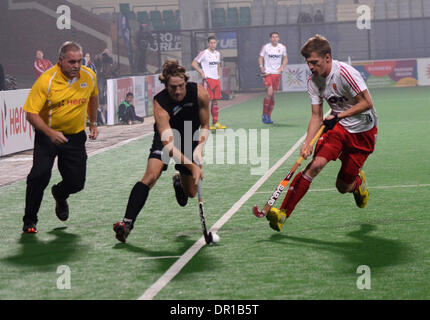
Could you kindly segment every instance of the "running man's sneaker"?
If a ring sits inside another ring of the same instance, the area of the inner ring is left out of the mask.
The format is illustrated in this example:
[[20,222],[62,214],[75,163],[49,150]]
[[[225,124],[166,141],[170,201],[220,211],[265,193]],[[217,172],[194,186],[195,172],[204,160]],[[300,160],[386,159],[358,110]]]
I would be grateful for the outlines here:
[[216,129],[224,129],[227,127],[218,122],[216,122],[214,126],[215,126]]
[[51,189],[51,192],[56,202],[55,212],[59,220],[64,221],[65,221],[68,219],[69,215],[69,207],[66,199],[57,199],[55,195],[55,189],[56,185],[53,185]]
[[120,241],[121,242],[125,243],[128,236],[133,228],[133,223],[128,221],[124,221],[124,218],[123,220],[118,222],[113,225],[113,230],[115,233],[116,239]]
[[268,115],[267,114],[266,122],[264,123],[269,124],[273,124],[273,122],[270,116]]
[[362,181],[361,185],[353,193],[356,204],[359,208],[365,208],[368,203],[369,197],[369,193],[366,182],[365,175],[363,170],[360,170],[359,175]]
[[23,226],[23,233],[29,234],[33,233],[37,233],[38,232],[36,227],[36,223],[29,222],[25,222]]
[[211,125],[210,128],[210,130],[216,130],[217,128],[216,129],[215,125]]
[[272,229],[277,231],[281,231],[283,227],[283,225],[287,217],[285,210],[280,210],[274,207],[272,207],[268,213],[266,217],[269,221],[270,223],[269,224]]
[[172,176],[174,191],[175,189],[175,193],[178,204],[183,207],[186,206],[188,200],[188,196],[185,193],[182,186],[180,179],[180,175],[177,173]]

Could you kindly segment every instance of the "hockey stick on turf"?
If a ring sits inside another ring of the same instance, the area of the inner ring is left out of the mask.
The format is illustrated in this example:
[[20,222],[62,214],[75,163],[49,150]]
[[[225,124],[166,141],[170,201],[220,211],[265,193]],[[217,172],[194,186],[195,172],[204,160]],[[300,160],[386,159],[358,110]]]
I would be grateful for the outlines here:
[[[269,211],[281,194],[288,184],[297,169],[301,164],[304,159],[301,155],[296,162],[290,170],[286,176],[279,184],[261,211],[259,210],[257,204],[253,207],[252,211],[255,216],[259,218],[265,217]],[[323,124],[311,141],[308,147],[312,147],[321,135],[325,127]]]
[[206,243],[206,244],[210,244],[212,241],[212,234],[210,231],[208,234],[207,229],[204,215],[204,211],[203,202],[201,188],[201,179],[199,179],[198,184],[198,194],[199,208],[199,212],[202,228],[203,233]]

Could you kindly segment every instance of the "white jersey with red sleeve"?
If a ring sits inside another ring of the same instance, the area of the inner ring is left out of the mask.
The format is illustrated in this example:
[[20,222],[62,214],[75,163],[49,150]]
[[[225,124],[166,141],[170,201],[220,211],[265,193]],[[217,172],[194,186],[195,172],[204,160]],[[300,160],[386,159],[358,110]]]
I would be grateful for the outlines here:
[[212,53],[209,49],[204,49],[206,50],[201,51],[198,55],[194,60],[198,62],[201,66],[206,78],[215,79],[219,79],[218,65],[220,64],[220,53],[216,50],[215,49]]
[[[345,63],[336,60],[332,60],[332,69],[329,75],[325,78],[317,76],[311,75],[308,80],[308,92],[311,100],[311,104],[315,105],[322,104],[324,98],[330,106],[333,114],[337,114],[350,108],[357,103],[355,96],[367,89],[366,84],[361,75],[355,68]],[[376,125],[378,120],[375,109],[373,108],[359,114],[341,119],[339,122],[348,132],[353,133],[368,131]]]
[[279,43],[274,47],[270,42],[262,46],[260,53],[260,56],[264,58],[264,65],[265,73],[272,74],[278,74],[282,73],[279,70],[282,64],[282,60],[284,56],[287,56],[287,49],[284,45]]

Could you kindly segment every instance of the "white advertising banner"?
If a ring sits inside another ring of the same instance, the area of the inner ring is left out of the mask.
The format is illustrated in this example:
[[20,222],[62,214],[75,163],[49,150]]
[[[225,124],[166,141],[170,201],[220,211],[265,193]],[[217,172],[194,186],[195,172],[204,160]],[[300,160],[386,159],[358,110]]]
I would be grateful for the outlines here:
[[430,58],[424,58],[420,59],[417,59],[417,65],[418,81],[418,85],[421,86],[430,86]]
[[297,91],[307,91],[307,80],[311,73],[308,66],[305,64],[297,64],[295,65],[287,65],[284,70],[282,74],[282,91],[286,92]]
[[34,128],[27,122],[25,112],[23,109],[26,99],[31,89],[24,89],[22,90],[16,90],[0,92],[0,106],[1,112],[0,127],[1,131],[0,142],[0,156],[6,155],[26,150],[33,149],[34,145]]
[[145,77],[143,76],[135,76],[137,77],[133,77],[134,93],[134,103],[136,115],[142,117],[146,117],[146,103],[145,98],[146,88],[146,84]]

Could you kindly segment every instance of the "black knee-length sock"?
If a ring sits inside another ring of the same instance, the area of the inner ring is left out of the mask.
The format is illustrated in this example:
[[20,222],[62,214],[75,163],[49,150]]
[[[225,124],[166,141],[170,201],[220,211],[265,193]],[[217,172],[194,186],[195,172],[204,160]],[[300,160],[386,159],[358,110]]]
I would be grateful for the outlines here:
[[130,194],[127,206],[125,216],[126,219],[130,219],[134,222],[139,214],[145,203],[149,193],[150,188],[145,184],[139,181],[134,186]]

